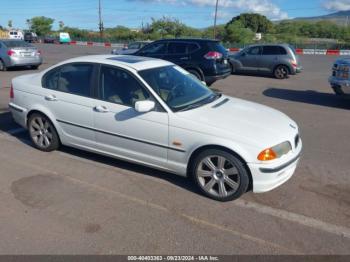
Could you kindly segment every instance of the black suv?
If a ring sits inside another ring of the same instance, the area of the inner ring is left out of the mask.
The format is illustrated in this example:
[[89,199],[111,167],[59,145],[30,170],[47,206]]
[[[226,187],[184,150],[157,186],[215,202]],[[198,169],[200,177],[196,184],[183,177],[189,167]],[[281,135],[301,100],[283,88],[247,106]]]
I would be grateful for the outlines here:
[[182,67],[199,79],[200,81],[205,81],[209,86],[217,80],[222,79],[230,75],[231,71],[230,65],[228,61],[228,51],[221,45],[219,41],[203,39],[162,39],[164,40],[159,40],[145,46],[135,53],[134,55],[150,57],[162,59],[169,61]]

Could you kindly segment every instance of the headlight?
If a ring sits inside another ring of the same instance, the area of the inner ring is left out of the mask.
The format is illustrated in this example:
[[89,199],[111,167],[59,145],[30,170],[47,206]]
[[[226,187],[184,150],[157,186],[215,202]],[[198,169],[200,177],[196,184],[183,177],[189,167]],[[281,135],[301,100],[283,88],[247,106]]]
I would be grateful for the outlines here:
[[273,160],[274,159],[279,158],[283,155],[288,153],[292,148],[290,142],[286,141],[270,148],[266,149],[259,153],[258,157],[257,158],[258,160],[263,161]]

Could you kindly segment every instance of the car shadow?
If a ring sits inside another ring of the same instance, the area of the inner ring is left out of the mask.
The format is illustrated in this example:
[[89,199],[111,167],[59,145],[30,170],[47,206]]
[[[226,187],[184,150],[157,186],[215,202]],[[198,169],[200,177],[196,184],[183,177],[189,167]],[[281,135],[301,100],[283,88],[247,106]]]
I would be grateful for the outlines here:
[[346,109],[350,109],[350,99],[343,97],[338,96],[335,94],[319,92],[314,90],[298,90],[284,89],[271,87],[262,92],[264,96],[271,97],[286,100],[316,105],[328,107]]
[[14,67],[10,67],[6,69],[6,70],[10,72],[15,71],[30,71],[37,72],[38,70],[39,69],[34,69],[29,66],[18,66]]
[[148,176],[164,180],[177,186],[199,195],[201,195],[200,191],[197,189],[190,179],[174,174],[165,171],[161,171],[156,169],[133,163],[106,156],[101,155],[78,149],[65,146],[62,146],[59,150],[62,152],[81,158],[87,159],[95,162],[113,167],[122,169],[133,172],[134,174],[142,176]]
[[[93,153],[78,149],[65,146],[61,146],[59,150],[60,151],[73,156],[80,158],[85,159],[113,167],[122,169],[133,172],[137,175],[144,175],[153,177],[164,180],[177,186],[185,189],[196,194],[201,195],[199,191],[195,186],[190,180],[186,178],[181,176],[136,164],[114,158]],[[4,112],[0,114],[0,133],[3,133],[9,135],[24,144],[31,146],[33,145],[28,134],[25,129],[23,132],[13,134],[11,131],[20,128],[13,120],[10,112]]]

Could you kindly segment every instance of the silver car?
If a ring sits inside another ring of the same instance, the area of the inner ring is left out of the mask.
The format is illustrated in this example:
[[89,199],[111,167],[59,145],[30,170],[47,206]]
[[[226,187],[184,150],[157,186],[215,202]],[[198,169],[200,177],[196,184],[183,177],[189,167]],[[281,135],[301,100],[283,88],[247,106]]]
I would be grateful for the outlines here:
[[9,68],[19,66],[29,66],[34,69],[37,69],[42,63],[42,57],[40,51],[34,46],[24,41],[20,40],[0,40],[0,71],[5,71]]
[[128,55],[136,53],[137,51],[146,45],[152,42],[150,41],[137,41],[139,42],[134,42],[129,44],[127,47],[123,47],[122,49],[113,49],[111,53],[113,54],[120,55]]
[[235,54],[229,55],[229,61],[232,73],[244,73],[253,74],[272,75],[278,79],[283,79],[288,78],[289,75],[295,75],[303,70],[296,52],[292,46],[285,44],[260,44],[258,45],[253,45],[246,48]]

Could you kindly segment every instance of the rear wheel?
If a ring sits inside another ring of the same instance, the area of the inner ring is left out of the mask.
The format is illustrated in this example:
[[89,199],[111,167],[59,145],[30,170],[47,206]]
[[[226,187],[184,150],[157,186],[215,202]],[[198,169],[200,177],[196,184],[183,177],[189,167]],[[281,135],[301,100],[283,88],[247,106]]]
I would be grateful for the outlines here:
[[57,132],[55,128],[51,122],[45,115],[37,113],[33,113],[29,118],[28,123],[28,127],[31,140],[36,148],[42,151],[48,152],[53,151],[59,148],[60,143],[59,138]]
[[7,71],[7,68],[3,61],[0,59],[0,71]]
[[191,170],[191,175],[193,180],[203,194],[215,200],[222,201],[228,201],[236,199],[246,192],[249,184],[249,177],[244,163],[239,158],[232,154],[222,150],[214,149],[208,149],[199,154],[194,160]]
[[33,65],[32,64],[31,69],[36,70],[40,67],[37,65]]
[[188,72],[194,76],[199,80],[202,81],[202,78],[200,74],[198,74],[200,73],[195,70],[190,70],[192,69],[188,70]]
[[289,71],[287,67],[283,65],[281,65],[277,66],[274,70],[274,74],[275,78],[279,79],[283,79],[288,78],[289,74]]

